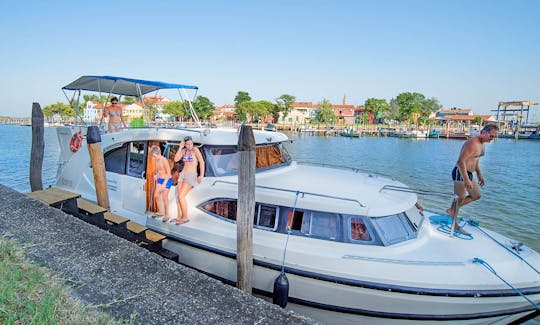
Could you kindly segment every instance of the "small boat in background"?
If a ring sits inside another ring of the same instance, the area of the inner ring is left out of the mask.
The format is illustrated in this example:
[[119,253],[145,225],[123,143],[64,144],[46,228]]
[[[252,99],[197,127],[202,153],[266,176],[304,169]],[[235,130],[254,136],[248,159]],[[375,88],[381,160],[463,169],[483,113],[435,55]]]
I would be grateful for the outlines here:
[[360,137],[360,133],[355,130],[351,127],[350,127],[340,132],[340,136],[345,137]]
[[274,124],[270,123],[269,123],[265,126],[264,130],[267,131],[276,132],[277,130],[276,126]]

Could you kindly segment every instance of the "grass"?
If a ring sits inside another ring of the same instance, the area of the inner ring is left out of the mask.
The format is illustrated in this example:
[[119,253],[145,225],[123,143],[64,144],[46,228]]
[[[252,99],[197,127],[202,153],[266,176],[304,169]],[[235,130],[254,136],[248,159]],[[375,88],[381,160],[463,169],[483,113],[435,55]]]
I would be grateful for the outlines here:
[[0,236],[0,324],[119,324],[124,322],[115,320],[111,316],[99,311],[94,307],[84,304],[70,296],[69,290],[58,277],[45,268],[33,264],[24,258],[23,251],[17,243]]

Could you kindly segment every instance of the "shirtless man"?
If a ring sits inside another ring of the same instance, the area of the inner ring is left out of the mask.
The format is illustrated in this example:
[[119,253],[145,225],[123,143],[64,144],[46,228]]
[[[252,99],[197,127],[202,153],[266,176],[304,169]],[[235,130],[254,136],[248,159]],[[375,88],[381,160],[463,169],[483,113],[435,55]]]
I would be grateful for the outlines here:
[[[194,147],[193,141],[191,136],[186,136],[179,146],[179,148],[174,158],[175,163],[181,160],[184,162],[184,167],[178,178],[178,183],[177,187],[178,195],[178,202],[180,206],[178,217],[170,222],[178,224],[182,224],[189,221],[187,211],[187,202],[186,197],[188,193],[192,188],[201,183],[204,177],[205,165],[201,152],[197,147]],[[199,175],[197,175],[197,165],[199,168]]]
[[[484,144],[494,139],[498,134],[498,126],[491,124],[487,124],[482,130],[479,135],[468,140],[463,145],[457,162],[452,172],[452,178],[454,182],[454,192],[458,199],[459,208],[460,207],[479,199],[481,194],[478,185],[484,186],[485,182],[479,167],[479,160],[484,154],[485,149]],[[453,218],[455,209],[453,202],[452,206],[445,211]],[[457,224],[457,218],[455,218],[454,223],[455,230],[461,232],[466,232]],[[473,172],[477,172],[478,186],[473,180]],[[461,176],[466,174],[466,178]]]
[[157,180],[156,188],[154,192],[154,197],[158,210],[156,214],[152,215],[153,218],[159,217],[163,217],[162,221],[165,222],[169,219],[167,215],[168,209],[168,196],[172,183],[171,171],[170,171],[168,159],[162,156],[161,153],[160,146],[155,145],[150,148],[149,154],[153,157],[157,170],[155,176]]

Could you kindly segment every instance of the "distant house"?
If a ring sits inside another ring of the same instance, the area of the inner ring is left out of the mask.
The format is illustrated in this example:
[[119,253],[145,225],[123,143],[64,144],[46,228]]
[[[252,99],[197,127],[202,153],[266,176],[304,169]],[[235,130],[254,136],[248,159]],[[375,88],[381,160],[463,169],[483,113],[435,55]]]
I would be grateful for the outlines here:
[[92,101],[88,101],[86,104],[86,107],[84,107],[83,118],[84,122],[89,123],[98,123],[101,118],[103,109],[103,105],[100,103]]
[[123,114],[127,124],[129,124],[133,119],[138,118],[144,118],[144,110],[139,101],[139,103],[135,103],[123,106]]
[[463,123],[470,124],[478,118],[480,118],[483,123],[488,122],[492,122],[496,121],[494,116],[490,115],[475,115],[471,109],[463,109],[453,108],[451,109],[441,110],[435,113],[435,119],[441,122],[441,124],[450,123],[450,124],[459,122]]
[[172,114],[167,114],[163,113],[163,107],[168,103],[172,101],[166,97],[158,96],[143,96],[145,103],[149,103],[153,104],[156,108],[155,120],[165,122],[170,121],[174,121],[174,116],[170,115]]
[[236,108],[235,104],[226,104],[224,105],[218,106],[214,108],[213,115],[214,119],[217,120],[231,121],[235,120],[236,116]]

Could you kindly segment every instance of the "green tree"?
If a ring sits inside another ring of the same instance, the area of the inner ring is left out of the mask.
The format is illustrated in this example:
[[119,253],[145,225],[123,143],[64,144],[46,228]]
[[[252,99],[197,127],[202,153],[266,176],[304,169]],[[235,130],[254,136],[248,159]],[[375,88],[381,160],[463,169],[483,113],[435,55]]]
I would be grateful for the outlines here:
[[197,96],[195,100],[193,102],[193,107],[200,119],[205,120],[209,118],[213,113],[214,108],[215,110],[215,106],[207,97],[201,96]]
[[368,98],[365,102],[364,107],[365,105],[365,111],[373,113],[374,117],[378,120],[382,118],[387,110],[389,109],[389,105],[386,99]]
[[282,118],[285,119],[290,112],[292,107],[292,103],[296,102],[296,97],[288,94],[284,94],[279,97],[279,98],[275,99],[277,105],[278,111],[282,112]]
[[252,98],[250,97],[248,92],[240,91],[239,90],[234,100],[235,102],[235,106],[238,108],[240,104],[244,102],[248,102],[252,100]]
[[156,116],[157,114],[158,108],[156,104],[154,102],[147,98],[144,98],[144,107],[151,121],[155,121]]
[[383,116],[388,119],[396,121],[401,119],[401,116],[400,111],[395,99],[392,99],[390,102],[388,110],[387,110]]
[[132,96],[127,96],[123,97],[123,98],[121,102],[123,104],[129,105],[135,103],[137,100],[137,98]]
[[319,108],[316,111],[315,120],[319,123],[328,124],[333,123],[336,121],[336,117],[334,113],[333,107],[329,100],[325,99],[323,99],[323,101],[318,103]]
[[175,119],[175,121],[179,121],[179,118],[187,116],[186,115],[186,111],[182,102],[180,101],[171,101],[164,105],[163,109],[163,113],[172,115]]
[[56,115],[56,116],[63,117],[73,117],[75,116],[75,112],[73,108],[69,105],[61,102],[55,102],[57,103],[46,106],[42,109],[43,114],[48,118],[50,118]]
[[473,121],[474,121],[475,124],[479,126],[482,126],[482,117],[480,116],[476,116]]
[[432,97],[433,98],[426,99],[423,101],[420,109],[421,116],[425,118],[428,118],[431,114],[432,113],[442,109],[442,106],[436,98]]
[[400,114],[399,121],[411,121],[413,113],[421,113],[423,104],[425,100],[425,95],[418,93],[405,92],[398,95],[395,100],[395,104],[398,106]]
[[236,108],[236,112],[239,119],[245,121],[260,121],[261,118],[270,114],[271,111],[274,106],[274,104],[268,101],[260,101],[254,102],[250,101],[246,101],[239,104]]

